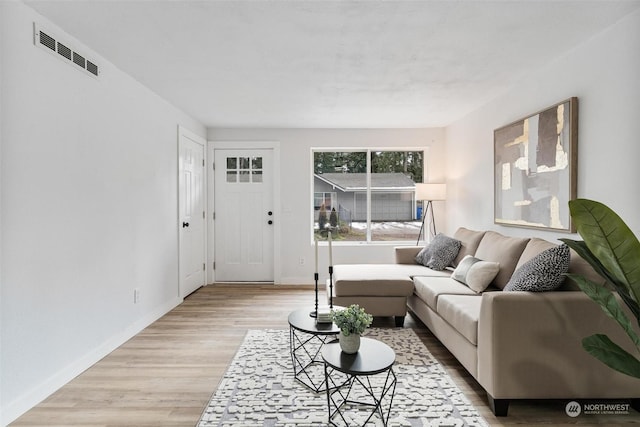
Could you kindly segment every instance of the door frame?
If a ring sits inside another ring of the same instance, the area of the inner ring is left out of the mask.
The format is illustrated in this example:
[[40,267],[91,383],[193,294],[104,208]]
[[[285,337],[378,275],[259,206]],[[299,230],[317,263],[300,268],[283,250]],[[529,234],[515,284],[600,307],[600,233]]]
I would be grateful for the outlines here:
[[[182,126],[178,125],[177,163],[177,185],[178,189],[177,206],[177,214],[176,227],[178,235],[178,297],[183,300],[182,289],[184,289],[183,276],[181,269],[182,243],[180,217],[180,190],[181,192],[180,182],[181,178],[180,173],[180,150],[182,141],[185,137],[203,146],[203,156],[205,164],[203,180],[203,193],[204,201],[203,206],[205,210],[205,218],[208,218],[208,203],[207,199],[208,193],[207,185],[208,179],[208,175],[206,165],[208,164],[207,153],[207,143],[206,139],[202,137]],[[203,286],[208,284],[207,280],[209,267],[206,261],[208,258],[208,245],[207,241],[208,231],[208,221],[205,220],[203,225],[204,241],[205,278]]]
[[256,150],[265,149],[272,149],[273,157],[273,210],[274,214],[273,263],[273,283],[278,285],[281,281],[281,233],[282,213],[280,207],[281,196],[280,173],[280,141],[244,141],[208,140],[207,145],[207,169],[206,173],[207,179],[207,230],[207,273],[207,283],[215,283],[215,271],[213,267],[215,260],[215,228],[213,216],[215,212],[215,185],[213,167],[216,149],[252,149]]

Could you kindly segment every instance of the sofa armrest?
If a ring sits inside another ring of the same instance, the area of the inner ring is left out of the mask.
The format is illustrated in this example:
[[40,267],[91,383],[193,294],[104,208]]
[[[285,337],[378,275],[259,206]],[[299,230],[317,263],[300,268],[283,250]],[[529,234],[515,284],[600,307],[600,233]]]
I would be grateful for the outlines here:
[[422,249],[422,247],[418,247],[410,246],[412,247],[404,246],[400,247],[395,247],[395,264],[416,264],[415,257]]
[[582,348],[581,342],[583,338],[596,333],[604,333],[628,351],[635,354],[632,343],[615,321],[605,315],[600,306],[579,291],[529,293],[531,292],[504,292],[498,291],[483,293],[478,326],[478,381],[494,399],[541,398],[640,398],[640,380],[616,372],[593,357]]

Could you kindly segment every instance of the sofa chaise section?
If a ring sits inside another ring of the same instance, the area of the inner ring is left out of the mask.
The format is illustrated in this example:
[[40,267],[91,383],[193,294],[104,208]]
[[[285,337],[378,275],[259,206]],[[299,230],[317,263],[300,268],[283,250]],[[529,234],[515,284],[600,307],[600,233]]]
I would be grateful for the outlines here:
[[436,272],[414,262],[413,264],[360,264],[338,265],[334,266],[333,283],[327,285],[327,294],[333,289],[333,304],[339,306],[348,306],[352,304],[357,304],[364,308],[368,313],[376,317],[394,317],[396,326],[402,326],[407,312],[407,298],[414,293],[413,277],[428,274],[439,276],[449,276],[447,272]]

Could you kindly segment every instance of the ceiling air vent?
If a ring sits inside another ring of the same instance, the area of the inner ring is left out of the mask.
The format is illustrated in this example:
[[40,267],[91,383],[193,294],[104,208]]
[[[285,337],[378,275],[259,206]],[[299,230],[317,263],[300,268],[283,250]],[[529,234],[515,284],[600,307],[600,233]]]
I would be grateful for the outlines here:
[[98,66],[90,61],[87,60],[86,66],[86,70],[96,76],[98,76]]
[[53,53],[59,58],[77,69],[81,69],[87,73],[95,77],[99,77],[99,66],[94,62],[88,59],[82,54],[77,51],[67,42],[62,42],[53,34],[38,24],[34,22],[34,44],[48,52]]
[[76,52],[73,52],[73,62],[84,69],[86,69],[86,62],[85,58]]
[[57,50],[60,55],[69,60],[71,60],[72,57],[72,53],[71,49],[61,43],[57,42]]
[[40,39],[40,43],[44,46],[54,51],[56,50],[56,41],[51,37],[45,33],[41,31],[39,33]]

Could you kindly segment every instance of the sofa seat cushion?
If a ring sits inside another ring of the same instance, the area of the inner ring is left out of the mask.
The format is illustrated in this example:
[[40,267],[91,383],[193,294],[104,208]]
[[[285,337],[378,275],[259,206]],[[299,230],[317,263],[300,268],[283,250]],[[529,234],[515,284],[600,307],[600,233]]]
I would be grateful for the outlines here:
[[482,295],[476,295],[470,296],[464,295],[442,295],[438,298],[437,309],[437,313],[448,323],[453,327],[471,343],[477,346],[478,328],[478,322],[480,314],[480,309],[482,301]]
[[436,272],[425,267],[415,264],[410,265],[406,264],[345,264],[334,266],[334,295],[339,296],[408,296],[412,294],[414,287],[412,277],[417,274],[425,275],[434,274],[451,274],[449,273]]
[[477,295],[475,292],[465,285],[449,277],[414,277],[414,293],[429,306],[432,310],[437,311],[437,305],[439,298],[444,295]]

